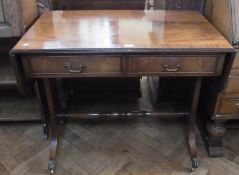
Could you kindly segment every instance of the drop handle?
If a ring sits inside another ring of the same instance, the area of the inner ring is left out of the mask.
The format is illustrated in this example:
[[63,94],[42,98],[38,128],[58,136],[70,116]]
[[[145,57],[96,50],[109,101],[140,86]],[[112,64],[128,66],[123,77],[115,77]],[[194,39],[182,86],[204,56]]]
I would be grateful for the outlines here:
[[66,62],[65,67],[68,71],[68,72],[73,73],[82,73],[84,68],[87,66],[82,64],[81,63],[78,67],[77,65],[77,68],[72,68],[74,67],[70,65],[72,64],[67,63]]
[[162,66],[164,70],[164,71],[169,72],[176,72],[180,71],[180,70],[182,66],[181,64],[177,64],[176,67],[177,68],[170,68],[168,64],[163,64]]

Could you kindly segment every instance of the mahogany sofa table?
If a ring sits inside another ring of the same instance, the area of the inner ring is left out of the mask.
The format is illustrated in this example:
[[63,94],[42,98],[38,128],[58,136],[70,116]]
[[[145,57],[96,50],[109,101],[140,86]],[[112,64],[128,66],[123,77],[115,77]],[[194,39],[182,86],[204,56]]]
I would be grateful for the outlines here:
[[[53,173],[55,163],[57,146],[57,118],[60,114],[56,107],[54,92],[52,85],[53,80],[59,78],[102,77],[139,77],[143,76],[176,77],[191,77],[195,79],[195,84],[194,93],[192,99],[188,128],[188,140],[193,169],[198,166],[196,150],[195,135],[195,123],[202,78],[207,77],[211,77],[213,81],[217,82],[217,88],[223,86],[225,77],[227,76],[234,57],[234,50],[231,46],[214,28],[205,18],[195,11],[153,11],[133,10],[83,11],[59,11],[47,12],[41,16],[28,32],[23,37],[11,52],[12,63],[14,64],[19,78],[19,83],[26,78],[42,82],[43,88],[41,95],[45,95],[47,103],[46,107],[49,113],[50,120],[51,142],[49,164],[49,170]],[[133,115],[164,115],[156,112],[139,112],[135,113],[122,113],[120,114],[126,116]],[[101,115],[111,116],[115,114],[105,113]]]

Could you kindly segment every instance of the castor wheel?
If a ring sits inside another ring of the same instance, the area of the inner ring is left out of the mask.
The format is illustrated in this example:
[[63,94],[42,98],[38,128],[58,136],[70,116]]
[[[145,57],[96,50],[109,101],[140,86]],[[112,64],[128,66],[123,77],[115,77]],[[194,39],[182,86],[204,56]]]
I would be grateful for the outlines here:
[[50,160],[48,163],[48,169],[51,174],[54,174],[55,164],[53,160]]
[[194,170],[199,167],[199,163],[197,159],[196,158],[192,158],[192,171],[196,171]]
[[50,173],[53,174],[54,174],[54,170],[50,170]]

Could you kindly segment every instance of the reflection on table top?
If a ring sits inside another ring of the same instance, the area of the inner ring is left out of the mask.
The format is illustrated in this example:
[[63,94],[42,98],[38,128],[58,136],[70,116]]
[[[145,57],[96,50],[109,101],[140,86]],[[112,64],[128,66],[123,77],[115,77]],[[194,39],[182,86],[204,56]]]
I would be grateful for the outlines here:
[[132,50],[141,48],[148,49],[191,49],[192,51],[196,49],[220,49],[229,50],[233,48],[230,45],[223,37],[199,12],[193,11],[171,11],[159,10],[155,11],[139,10],[99,10],[91,11],[80,10],[76,11],[57,11],[47,12],[40,17],[37,21],[23,37],[13,50],[27,51],[32,50],[65,50],[70,49],[74,50],[100,49],[104,50],[116,48],[126,50]]

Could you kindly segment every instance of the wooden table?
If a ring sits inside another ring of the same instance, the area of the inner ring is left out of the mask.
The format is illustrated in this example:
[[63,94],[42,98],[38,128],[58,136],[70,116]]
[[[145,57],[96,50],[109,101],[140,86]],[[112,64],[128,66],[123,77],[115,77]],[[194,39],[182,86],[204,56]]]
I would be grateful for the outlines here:
[[[195,136],[195,125],[196,115],[202,79],[204,77],[211,77],[213,81],[217,83],[218,88],[224,85],[224,80],[228,73],[234,57],[234,50],[230,45],[214,28],[206,19],[197,12],[191,11],[151,11],[135,10],[121,11],[114,10],[110,11],[62,11],[46,12],[21,39],[11,52],[12,60],[19,78],[19,82],[25,78],[34,79],[38,82],[42,82],[44,88],[41,92],[41,97],[45,96],[50,117],[51,143],[49,165],[49,170],[53,172],[55,163],[57,144],[57,118],[60,114],[56,107],[56,100],[52,83],[55,78],[94,77],[131,77],[152,76],[183,77],[194,77],[195,81],[194,93],[192,99],[190,115],[189,119],[188,140],[193,169],[198,166],[196,151]],[[118,113],[116,114],[125,116],[136,115],[163,115],[165,114],[154,112],[140,112]],[[112,116],[112,113],[105,113],[102,115]]]

